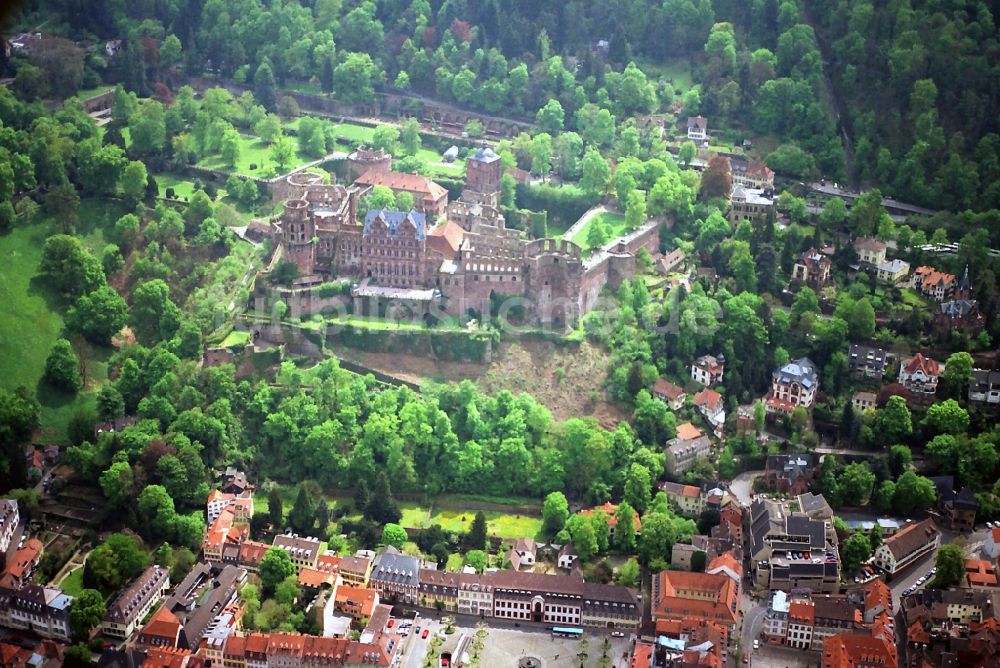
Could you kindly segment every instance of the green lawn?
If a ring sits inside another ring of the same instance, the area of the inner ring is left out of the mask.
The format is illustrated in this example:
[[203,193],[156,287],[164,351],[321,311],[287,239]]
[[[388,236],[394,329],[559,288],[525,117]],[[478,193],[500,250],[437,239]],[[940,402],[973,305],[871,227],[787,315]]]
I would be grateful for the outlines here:
[[[270,156],[270,146],[256,137],[240,134],[240,152],[236,165],[229,165],[217,154],[205,157],[197,163],[197,166],[250,176],[264,176],[269,170],[275,173],[279,171]],[[293,165],[287,166],[286,171],[300,165],[312,162],[314,158],[298,151]],[[256,165],[256,169],[250,169],[251,164]]]
[[334,133],[340,138],[357,142],[370,142],[374,135],[376,128],[348,123],[342,123],[340,124],[334,124]]
[[[0,358],[4,361],[4,373],[0,385],[8,390],[24,385],[35,395],[40,404],[41,438],[56,443],[67,443],[66,428],[73,415],[80,410],[94,407],[96,388],[107,379],[107,359],[113,351],[82,344],[80,350],[86,358],[87,387],[76,395],[54,390],[40,382],[46,359],[56,339],[64,335],[63,314],[67,306],[37,276],[37,270],[46,238],[61,231],[51,219],[44,218],[30,226],[20,225],[0,238],[0,255],[3,265],[0,275]],[[80,205],[78,236],[100,258],[105,243],[103,230],[109,228],[125,212],[120,204],[112,201],[83,200]]]
[[[174,199],[181,201],[187,201],[192,197],[195,191],[194,182],[190,177],[173,173],[165,172],[153,174],[159,187],[159,192],[162,197],[166,197],[166,192],[167,188],[174,188]],[[227,192],[224,187],[217,187],[218,197],[220,199],[227,196]]]
[[593,217],[584,227],[582,227],[569,240],[588,250],[587,238],[590,228],[596,224],[600,224],[604,225],[606,231],[605,242],[612,240],[625,234],[631,229],[628,226],[624,215],[608,212],[603,212]]
[[[475,512],[456,511],[443,509],[429,510],[415,503],[401,503],[402,516],[401,525],[407,528],[425,528],[437,523],[446,531],[460,533],[468,531],[475,516]],[[483,511],[487,521],[488,532],[504,538],[514,539],[524,537],[534,537],[540,534],[542,523],[540,516],[518,515],[494,511]]]
[[226,337],[219,345],[219,347],[225,348],[238,345],[244,345],[248,343],[250,339],[250,333],[245,331],[233,330]]
[[[456,320],[449,319],[440,321],[432,328],[426,327],[422,320],[406,317],[397,321],[385,318],[375,318],[366,316],[347,315],[335,318],[328,318],[324,320],[328,327],[343,326],[347,325],[374,330],[406,330],[410,331],[453,330],[464,330],[465,328],[459,325]],[[308,329],[318,329],[323,321],[315,319],[301,323],[302,327]]]
[[66,576],[59,585],[63,592],[74,597],[79,597],[85,587],[83,583],[84,567],[79,567]]

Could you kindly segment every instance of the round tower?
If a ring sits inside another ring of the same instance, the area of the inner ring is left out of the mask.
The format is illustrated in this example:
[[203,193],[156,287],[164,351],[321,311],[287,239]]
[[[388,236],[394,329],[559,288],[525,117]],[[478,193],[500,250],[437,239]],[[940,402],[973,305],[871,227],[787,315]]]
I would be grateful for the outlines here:
[[309,214],[309,206],[307,201],[302,199],[293,199],[285,202],[281,219],[282,233],[283,257],[286,261],[295,262],[298,266],[300,276],[312,274],[315,263],[315,226]]
[[392,156],[381,149],[372,149],[362,146],[348,155],[347,166],[348,180],[352,181],[370,171],[374,170],[378,173],[385,173],[392,170]]

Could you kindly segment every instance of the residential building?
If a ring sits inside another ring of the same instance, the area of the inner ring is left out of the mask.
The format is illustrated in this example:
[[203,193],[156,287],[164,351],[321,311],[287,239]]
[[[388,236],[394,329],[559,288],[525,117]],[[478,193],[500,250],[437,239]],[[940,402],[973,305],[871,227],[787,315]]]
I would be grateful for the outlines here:
[[804,284],[814,288],[822,288],[829,282],[832,263],[829,257],[820,251],[811,248],[799,255],[794,264],[791,278],[793,283]]
[[687,120],[687,138],[692,141],[698,146],[708,146],[708,141],[707,118],[700,116],[690,117]]
[[20,547],[12,551],[13,555],[8,558],[6,566],[0,576],[0,587],[11,589],[19,589],[29,582],[40,560],[44,547],[43,543],[35,538],[30,538]]
[[674,272],[682,269],[686,258],[684,252],[681,248],[676,248],[665,255],[657,261],[655,267],[658,273],[662,275],[668,275]]
[[706,387],[693,396],[693,404],[712,427],[714,432],[717,437],[721,437],[726,418],[723,399],[721,394],[712,389]]
[[350,584],[355,586],[366,587],[370,577],[373,561],[372,557],[356,555],[341,558],[340,567],[340,573],[345,583]]
[[952,530],[967,534],[974,531],[976,516],[979,506],[978,500],[970,487],[966,486],[957,491],[955,489],[953,476],[939,476],[929,478],[934,483],[937,494],[937,507],[943,524]]
[[713,667],[730,666],[734,665],[727,652],[730,642],[730,630],[728,626],[701,619],[681,618],[682,619],[658,620],[655,626],[655,636],[657,640],[657,647],[654,659],[656,668],[692,667],[696,666]]
[[692,570],[692,559],[695,554],[702,551],[692,544],[676,542],[672,546],[670,560],[671,569],[676,570]]
[[809,600],[795,599],[790,602],[788,615],[786,644],[792,648],[804,650],[810,649],[815,621],[815,604]]
[[168,569],[153,565],[149,567],[137,578],[118,594],[109,606],[101,625],[101,632],[106,636],[126,640],[130,638],[150,611],[162,598],[170,586]]
[[725,356],[720,354],[718,356],[706,355],[701,356],[695,359],[691,368],[691,378],[705,386],[716,386],[721,384],[724,375],[725,363]]
[[767,217],[774,206],[774,190],[770,187],[759,189],[753,189],[734,184],[730,197],[730,207],[727,218],[731,224],[736,225],[745,220],[750,222]]
[[725,574],[733,581],[737,598],[739,598],[741,594],[744,572],[741,562],[742,560],[737,558],[732,551],[726,551],[709,559],[704,572],[710,575]]
[[909,263],[903,260],[897,259],[888,260],[876,265],[876,276],[877,280],[884,281],[896,284],[905,279],[909,273],[910,269]]
[[315,568],[318,560],[322,543],[317,537],[303,537],[296,534],[278,534],[274,539],[272,547],[280,548],[288,552],[297,569],[308,568]]
[[926,519],[919,522],[912,523],[884,541],[875,552],[872,562],[887,573],[890,577],[902,571],[925,555],[931,553],[937,549],[940,543],[940,534],[930,519]]
[[513,545],[509,551],[504,555],[506,560],[511,563],[511,567],[515,570],[525,569],[530,570],[535,564],[537,548],[534,539],[530,538],[519,538]]
[[[163,614],[158,617],[156,613],[140,634],[140,639],[144,636],[155,641],[146,644],[160,644],[173,635],[177,637],[176,646],[189,649],[196,649],[206,633],[237,599],[238,590],[246,581],[246,570],[234,565],[202,562],[196,565],[165,600],[160,610],[165,610],[172,615]],[[181,625],[179,631],[174,628],[177,622]]]
[[699,487],[671,482],[665,482],[660,485],[660,489],[666,494],[667,498],[677,509],[682,514],[691,517],[697,517],[706,509],[706,498]]
[[770,413],[791,413],[796,407],[810,408],[814,402],[819,383],[818,373],[815,365],[807,356],[789,362],[779,369],[773,372],[771,390],[765,401],[765,409]]
[[219,489],[223,494],[235,494],[237,497],[251,495],[255,486],[248,481],[245,473],[233,467],[230,467],[224,472]]
[[157,609],[140,632],[136,644],[141,647],[180,647],[182,643],[183,626],[178,617],[165,605]]
[[419,571],[421,567],[420,558],[405,555],[390,547],[379,553],[374,563],[370,578],[370,586],[377,591],[381,599],[388,601],[414,605],[418,604],[419,586]]
[[17,501],[12,499],[0,499],[0,566],[6,565],[7,555],[17,547],[17,538],[20,534],[20,519]]
[[919,266],[915,271],[913,277],[913,286],[923,294],[939,302],[944,302],[951,297],[957,285],[956,277],[950,273],[941,272],[930,266]]
[[663,571],[653,576],[651,595],[651,613],[654,621],[680,619],[698,619],[708,621],[732,628],[737,622],[739,600],[737,589],[729,575],[721,572],[713,574],[678,571]]
[[849,347],[848,360],[850,372],[874,379],[881,379],[885,374],[888,357],[886,350],[869,346],[854,344]]
[[665,451],[666,459],[666,467],[669,473],[675,476],[683,474],[692,468],[696,459],[700,457],[707,457],[711,450],[711,443],[708,437],[697,428],[689,422],[678,426],[676,430],[677,436],[667,442]]
[[[618,505],[610,502],[605,502],[605,504],[591,508],[579,510],[579,514],[587,516],[591,516],[597,512],[602,512],[606,518],[606,523],[609,528],[612,536],[616,530],[618,523],[617,513]],[[641,520],[637,511],[633,516],[633,522],[635,533],[638,535],[641,531]]]
[[941,371],[939,363],[933,359],[925,356],[921,353],[917,353],[913,357],[903,361],[900,368],[898,382],[912,393],[919,395],[932,395],[936,393],[937,386]]
[[731,173],[734,186],[738,185],[748,189],[758,189],[773,188],[774,182],[774,172],[762,162],[755,160],[734,159],[731,162]]
[[852,406],[855,413],[860,414],[869,409],[874,409],[876,406],[877,396],[875,393],[866,391],[856,391],[852,397]]
[[686,394],[682,388],[662,378],[657,380],[653,387],[652,395],[667,404],[674,411],[680,410],[683,406],[686,398]]
[[969,400],[974,402],[992,404],[996,404],[1000,403],[1000,372],[989,370],[974,369],[972,373],[972,379],[969,385],[968,394]]
[[422,568],[419,572],[419,603],[421,607],[445,610],[452,612],[458,610],[458,594],[462,573],[450,572]]
[[235,512],[233,507],[224,507],[215,520],[207,529],[203,542],[203,551],[206,561],[219,562],[223,561],[228,551],[230,561],[238,561],[240,548],[249,534],[249,528],[244,524],[238,526],[235,522]]
[[482,617],[493,616],[494,605],[493,592],[493,583],[491,579],[485,578],[477,574],[460,574],[457,596],[459,613]]
[[765,612],[763,627],[763,640],[770,644],[784,644],[788,633],[790,603],[787,592],[779,591],[772,592],[770,605]]
[[582,589],[582,617],[581,622],[584,627],[607,629],[637,629],[641,623],[642,613],[641,595],[637,591],[617,585],[583,582]]
[[369,618],[380,601],[377,591],[371,588],[341,584],[336,587],[334,598],[334,605],[336,610],[352,616],[357,620],[364,618]]
[[35,632],[39,637],[70,642],[71,632],[69,626],[69,611],[73,598],[57,588],[29,583],[16,590],[0,586],[0,627]]
[[965,572],[967,585],[971,588],[994,588],[998,586],[997,570],[995,561],[991,561],[978,559],[965,559]]
[[448,203],[448,190],[426,177],[420,175],[373,169],[363,174],[355,180],[354,185],[365,187],[383,186],[389,188],[395,195],[404,192],[411,194],[414,200],[414,210],[433,220],[445,215]]
[[910,625],[919,620],[927,621],[936,626],[967,626],[974,623],[979,623],[993,615],[993,592],[954,587],[949,589],[925,588],[903,598],[900,604],[905,622]]
[[990,558],[995,560],[1000,558],[1000,527],[989,529],[985,540],[983,550]]
[[248,570],[256,572],[258,570],[260,561],[266,553],[272,546],[268,544],[256,541],[246,540],[240,547],[237,560],[238,565]]
[[822,668],[898,668],[897,651],[894,640],[890,637],[859,634],[840,634],[830,638],[824,645]]
[[578,560],[578,555],[572,542],[568,542],[560,548],[557,557],[557,567],[564,570],[568,570],[572,569]]
[[249,523],[253,515],[253,503],[252,492],[248,490],[242,494],[230,493],[225,493],[219,490],[213,490],[207,498],[206,507],[207,522],[210,526],[219,516],[224,508],[230,508],[234,511],[234,523]]
[[887,245],[873,237],[860,237],[855,240],[853,245],[861,263],[868,265],[876,266],[885,262]]
[[747,517],[747,548],[753,575],[752,581],[758,589],[790,591],[801,587],[816,592],[837,593],[840,586],[840,567],[837,535],[833,527],[832,514],[824,516],[823,511],[814,511],[812,515],[793,509],[790,503],[757,498],[751,505]]
[[961,279],[954,290],[953,298],[940,304],[939,310],[935,315],[933,326],[934,332],[940,339],[949,338],[953,332],[962,332],[970,336],[976,336],[983,330],[985,323],[984,319],[979,309],[978,302],[973,296],[967,266]]

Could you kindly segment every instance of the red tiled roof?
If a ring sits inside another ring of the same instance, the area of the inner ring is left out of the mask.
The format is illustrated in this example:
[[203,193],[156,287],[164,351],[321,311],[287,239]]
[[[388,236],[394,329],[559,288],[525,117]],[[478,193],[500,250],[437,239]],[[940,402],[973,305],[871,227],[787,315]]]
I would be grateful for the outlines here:
[[710,411],[714,413],[718,410],[722,400],[721,394],[709,388],[705,388],[698,392],[693,398],[693,402],[696,407],[705,406]]
[[684,396],[684,390],[676,384],[661,378],[656,381],[653,388],[654,394],[657,394],[665,396],[672,401]]
[[652,643],[637,641],[634,647],[630,661],[630,668],[650,668],[652,665],[652,658],[655,647]]
[[997,574],[995,566],[992,562],[986,560],[970,559],[966,559],[965,564],[966,576],[970,586],[997,586],[998,582]]
[[368,171],[357,179],[356,183],[363,185],[381,185],[394,190],[398,190],[421,194],[424,200],[434,202],[447,195],[447,190],[430,179],[421,175],[396,172],[384,172],[376,168]]
[[[613,528],[617,526],[617,518],[616,513],[619,506],[607,501],[604,505],[588,509],[583,509],[578,513],[586,516],[591,516],[598,511],[603,511],[607,517],[606,523],[608,527]],[[641,520],[638,513],[633,513],[633,519],[636,532],[641,531]]]
[[938,284],[946,284],[954,282],[956,278],[954,275],[938,271],[936,268],[928,266],[920,266],[915,271],[915,275],[922,277],[922,285],[927,286],[934,286]]
[[727,568],[742,578],[743,572],[742,566],[733,555],[731,551],[727,551],[718,555],[711,560],[706,568],[706,572],[710,572],[716,569]]
[[904,367],[905,372],[912,375],[918,371],[923,371],[925,375],[932,376],[937,376],[939,373],[939,364],[933,359],[926,357],[920,353],[918,353],[907,362]]
[[892,536],[886,539],[884,543],[897,561],[913,553],[931,541],[938,532],[929,518],[918,522],[910,524]]
[[727,625],[736,624],[736,585],[730,576],[724,573],[713,574],[681,571],[662,571],[654,576],[652,614],[654,619],[688,618],[708,620]]
[[246,541],[241,545],[239,555],[239,562],[243,564],[255,566],[259,563],[271,545],[255,541]]
[[332,585],[336,577],[334,573],[327,571],[322,571],[314,568],[304,567],[298,572],[298,583],[303,586],[313,588],[318,588],[324,585]]
[[462,227],[453,221],[448,221],[436,227],[427,234],[426,241],[427,246],[432,249],[439,252],[446,257],[450,258],[455,256],[460,248],[464,235],[464,231]]
[[703,435],[700,429],[699,429],[690,422],[685,422],[676,427],[677,438],[684,440],[693,440],[699,438]]
[[823,668],[854,668],[857,664],[870,665],[877,665],[887,668],[897,668],[898,663],[895,645],[887,640],[859,634],[844,634],[832,636],[824,640],[823,647]]
[[814,625],[815,621],[815,606],[811,601],[793,600],[789,605],[789,611],[788,616],[789,622],[795,622],[810,625]]
[[148,638],[158,638],[168,640],[172,646],[176,646],[181,627],[181,623],[175,615],[166,606],[161,606],[153,615],[141,632],[141,636]]
[[342,585],[337,588],[335,604],[338,608],[343,607],[348,608],[364,617],[370,617],[376,603],[377,597],[377,593],[374,589],[362,587],[355,587],[348,585]]

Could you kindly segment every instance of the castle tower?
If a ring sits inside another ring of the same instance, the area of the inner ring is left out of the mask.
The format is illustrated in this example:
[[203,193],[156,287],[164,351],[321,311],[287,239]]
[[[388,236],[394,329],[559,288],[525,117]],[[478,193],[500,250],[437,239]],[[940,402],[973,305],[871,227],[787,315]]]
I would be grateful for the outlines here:
[[465,189],[483,193],[492,193],[499,192],[502,173],[501,158],[490,148],[484,143],[466,162],[466,178]]
[[368,172],[373,170],[379,173],[385,173],[392,170],[392,156],[381,149],[372,149],[362,146],[348,155],[347,162],[347,181],[353,181]]
[[313,273],[316,259],[316,251],[314,239],[316,234],[315,225],[309,214],[309,203],[303,199],[293,199],[285,202],[281,219],[282,235],[283,257],[286,261],[295,262],[298,267],[300,275],[309,275]]

